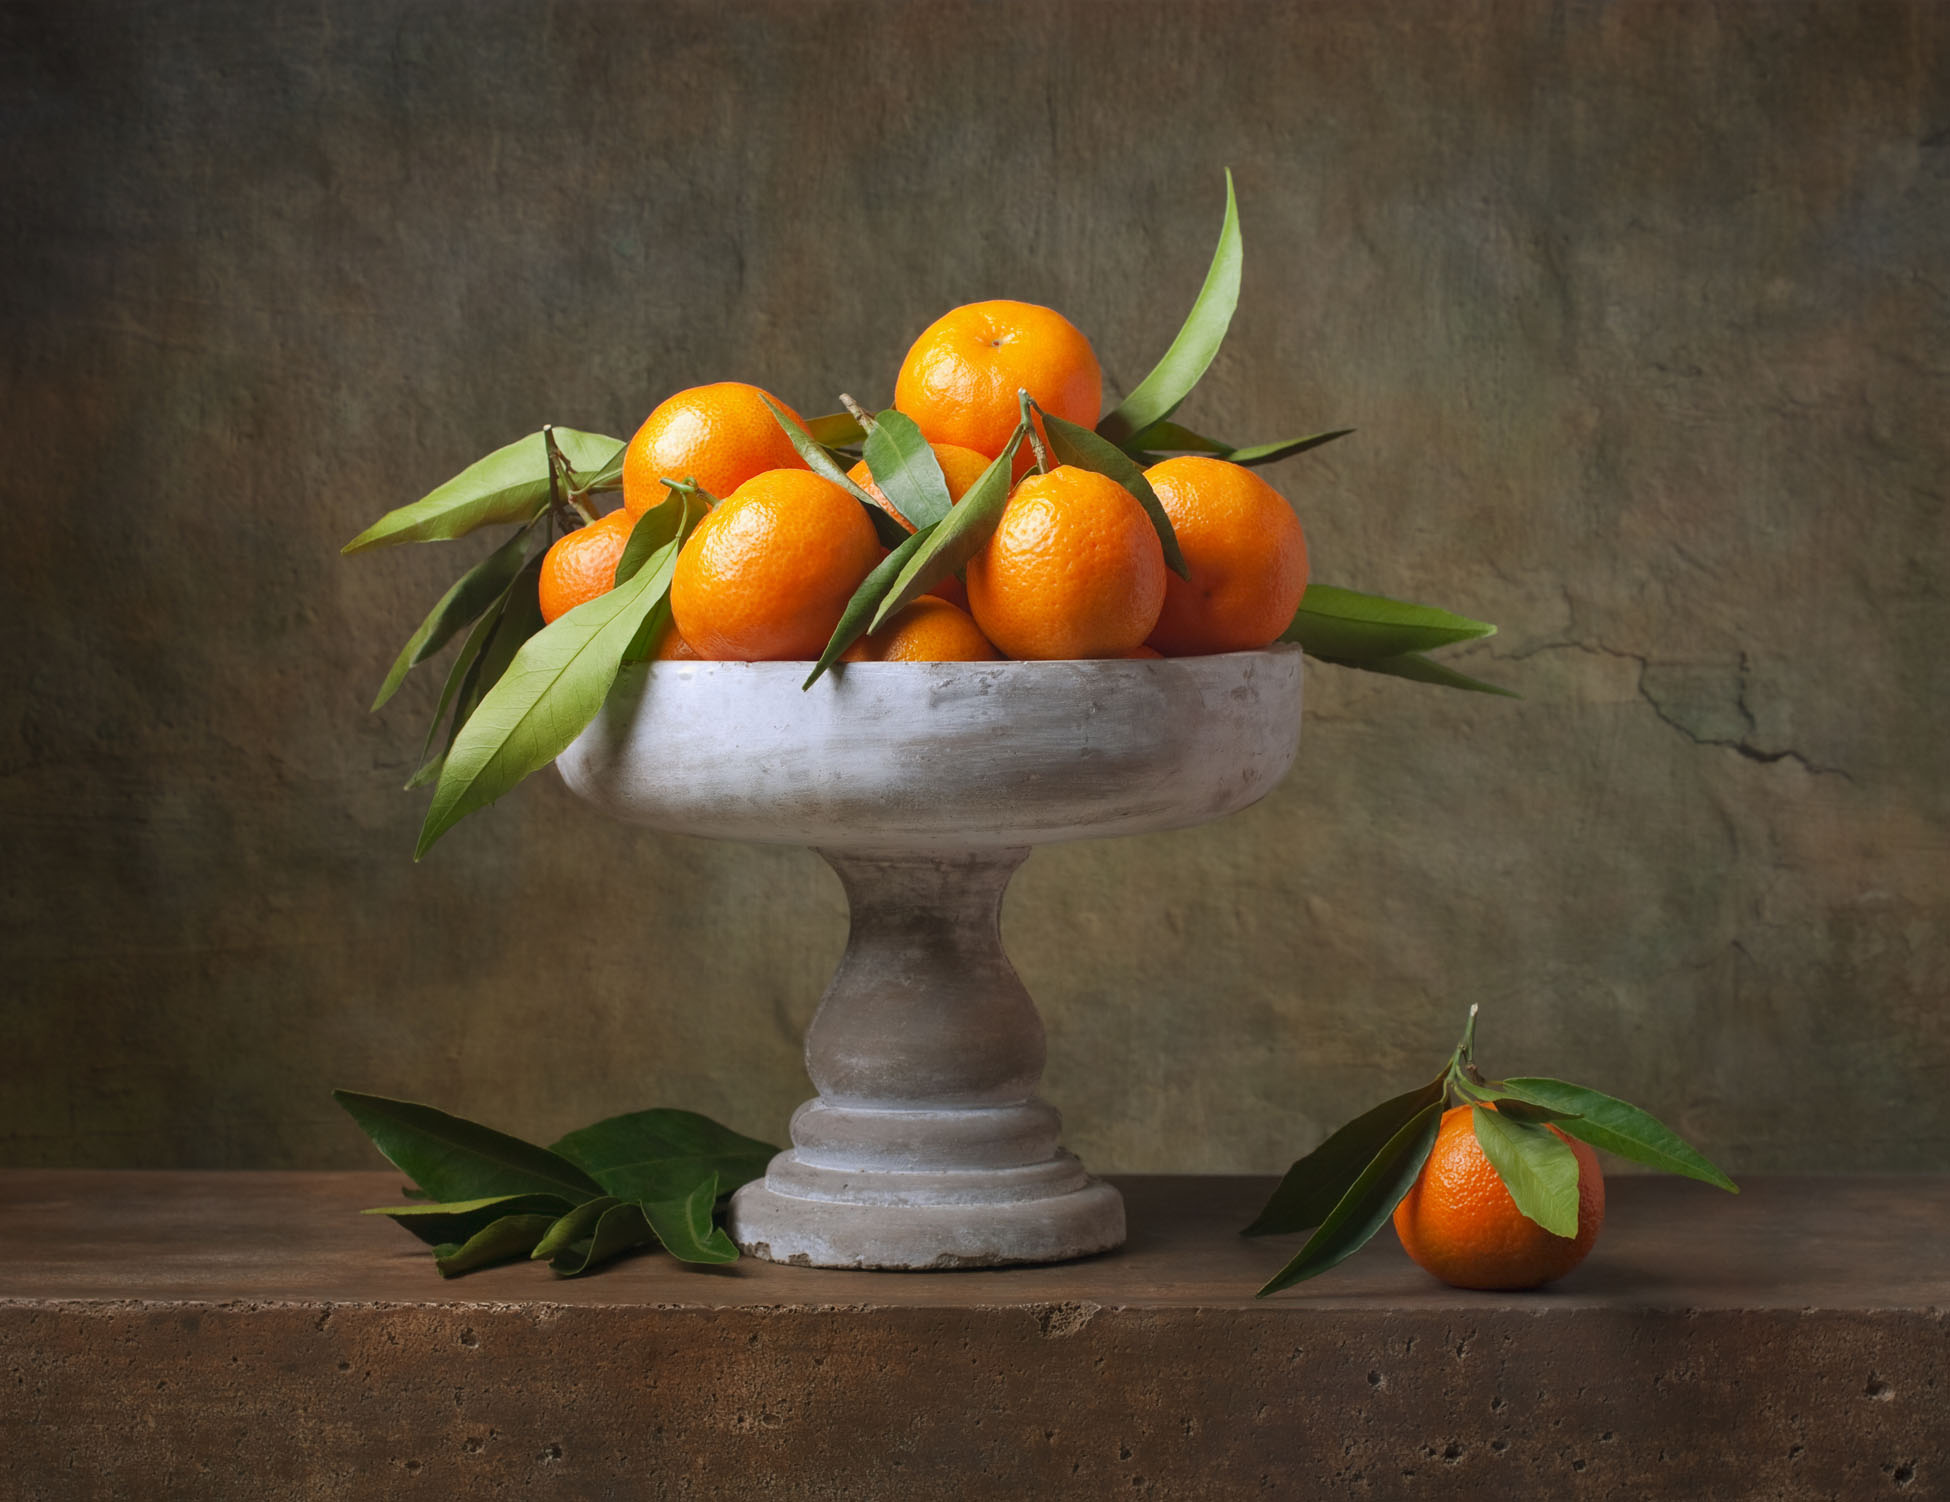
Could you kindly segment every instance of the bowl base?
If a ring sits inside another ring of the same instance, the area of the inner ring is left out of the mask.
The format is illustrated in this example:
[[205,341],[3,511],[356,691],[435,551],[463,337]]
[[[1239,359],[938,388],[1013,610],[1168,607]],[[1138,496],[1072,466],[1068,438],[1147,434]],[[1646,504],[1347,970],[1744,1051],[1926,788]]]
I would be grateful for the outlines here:
[[[969,1202],[917,1202],[908,1194],[874,1190],[871,1172],[854,1178],[855,1198],[815,1198],[780,1192],[764,1179],[739,1188],[730,1205],[729,1232],[743,1253],[765,1260],[825,1268],[923,1271],[996,1267],[1070,1260],[1114,1249],[1125,1241],[1125,1218],[1122,1198],[1114,1187],[1083,1174],[1078,1168],[1073,1185],[1054,1193],[1027,1190],[1026,1197],[999,1201],[990,1191]],[[790,1151],[774,1161],[775,1170],[787,1169]]]

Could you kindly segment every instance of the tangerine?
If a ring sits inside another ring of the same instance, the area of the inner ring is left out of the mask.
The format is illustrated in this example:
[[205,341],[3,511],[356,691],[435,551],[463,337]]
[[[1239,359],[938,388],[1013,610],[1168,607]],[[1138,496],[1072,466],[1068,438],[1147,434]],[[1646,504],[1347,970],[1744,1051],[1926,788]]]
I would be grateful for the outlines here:
[[1144,472],[1171,521],[1190,576],[1168,575],[1163,608],[1149,642],[1168,657],[1262,649],[1278,638],[1292,622],[1308,583],[1309,559],[1305,533],[1289,502],[1248,468],[1202,455],[1166,459]]
[[739,486],[700,522],[679,554],[672,577],[670,599],[677,631],[702,659],[755,661],[816,658],[825,646],[852,594],[883,556],[871,521],[858,499],[834,483],[803,468],[763,472]]
[[[664,479],[694,478],[698,485],[715,497],[725,497],[753,476],[771,470],[808,468],[763,400],[771,394],[744,382],[719,382],[689,388],[672,395],[652,411],[626,446],[621,478],[624,506],[631,516],[639,516],[665,498]],[[797,412],[771,397],[784,410],[797,419]]]
[[620,508],[557,539],[546,552],[538,576],[539,609],[546,625],[569,610],[609,591],[613,586],[616,567],[627,544],[635,520]]
[[1154,627],[1164,598],[1166,569],[1158,536],[1142,506],[1130,492],[1107,476],[1068,465],[1025,478],[1009,499],[993,535],[966,565],[966,583],[973,617],[986,637],[1010,657],[1044,659],[1121,657],[1143,643]]
[[1089,429],[1098,421],[1102,398],[1102,370],[1088,339],[1062,315],[1042,305],[994,299],[958,307],[941,316],[918,337],[903,360],[896,382],[895,407],[913,419],[931,443],[955,444],[994,457],[1005,447],[1020,421],[1019,390],[1025,390],[1041,409]]
[[699,655],[685,640],[673,622],[666,627],[660,638],[657,649],[652,656],[652,660],[678,660],[693,661],[700,660]]
[[1551,1126],[1550,1130],[1568,1143],[1578,1163],[1578,1234],[1569,1238],[1554,1235],[1523,1215],[1475,1137],[1471,1106],[1463,1105],[1444,1112],[1433,1148],[1416,1181],[1394,1212],[1394,1226],[1408,1255],[1435,1277],[1455,1286],[1483,1290],[1526,1290],[1566,1275],[1584,1259],[1602,1228],[1605,1206],[1603,1175],[1592,1148]]
[[842,662],[967,661],[993,660],[998,654],[968,613],[940,597],[923,595],[902,609],[879,631],[858,639],[841,655]]

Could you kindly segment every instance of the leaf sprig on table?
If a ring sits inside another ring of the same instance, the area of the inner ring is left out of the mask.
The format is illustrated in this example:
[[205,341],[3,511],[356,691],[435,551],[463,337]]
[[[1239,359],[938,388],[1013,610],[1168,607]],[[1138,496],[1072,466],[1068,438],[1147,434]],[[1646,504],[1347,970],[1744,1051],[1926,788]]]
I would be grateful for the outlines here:
[[685,1263],[729,1263],[740,1254],[716,1219],[721,1204],[737,1187],[762,1176],[777,1147],[742,1135],[698,1113],[661,1107],[607,1118],[543,1147],[423,1104],[340,1090],[333,1096],[386,1157],[410,1179],[409,1204],[376,1207],[364,1213],[387,1215],[432,1247],[436,1268],[444,1278],[515,1259],[546,1260],[557,1275],[578,1276],[634,1248],[660,1246]]

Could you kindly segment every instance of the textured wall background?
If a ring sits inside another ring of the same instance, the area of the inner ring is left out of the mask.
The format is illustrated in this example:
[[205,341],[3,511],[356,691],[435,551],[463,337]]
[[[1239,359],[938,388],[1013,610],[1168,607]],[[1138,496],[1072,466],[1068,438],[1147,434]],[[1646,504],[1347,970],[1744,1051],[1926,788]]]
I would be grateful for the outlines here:
[[1299,768],[1263,805],[1199,832],[1039,852],[1011,891],[1005,932],[1050,1027],[1049,1088],[1076,1148],[1102,1169],[1275,1169],[1356,1108],[1428,1074],[1478,1000],[1489,1065],[1582,1077],[1654,1107],[1735,1168],[1945,1167],[1950,1160],[1946,417],[1950,412],[1950,8],[1929,4],[383,4],[61,4],[0,10],[0,454],[4,459],[0,1161],[41,1164],[346,1165],[370,1161],[327,1087],[409,1093],[539,1135],[643,1103],[684,1104],[774,1134],[803,1093],[799,1039],[844,937],[839,885],[810,853],[651,837],[602,824],[541,779],[411,864],[421,802],[399,792],[439,682],[416,681],[378,721],[363,711],[395,648],[475,543],[340,561],[335,549],[370,519],[546,419],[623,435],[669,390],[705,379],[758,379],[810,412],[844,389],[882,403],[906,342],[948,305],[998,294],[1052,303],[1092,333],[1120,395],[1162,349],[1203,272],[1229,163],[1239,178],[1248,260],[1235,338],[1184,416],[1247,440],[1349,423],[1358,437],[1270,471],[1307,521],[1319,579],[1436,601],[1504,625],[1454,662],[1523,691],[1519,704],[1317,669]]

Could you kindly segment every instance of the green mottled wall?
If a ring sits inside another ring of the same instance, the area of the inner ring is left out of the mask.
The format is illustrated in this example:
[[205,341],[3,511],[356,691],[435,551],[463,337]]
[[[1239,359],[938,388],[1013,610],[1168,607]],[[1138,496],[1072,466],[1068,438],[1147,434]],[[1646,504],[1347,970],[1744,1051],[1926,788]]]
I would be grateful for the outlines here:
[[1521,704],[1318,669],[1298,769],[1266,803],[1200,831],[1039,852],[1010,892],[1005,933],[1050,1027],[1049,1089],[1080,1152],[1102,1169],[1273,1169],[1359,1106],[1431,1073],[1477,1001],[1490,1067],[1582,1077],[1654,1107],[1737,1169],[1945,1166],[1950,1157],[1945,435],[1950,404],[1950,8],[1923,4],[878,4],[48,3],[0,15],[0,452],[4,457],[0,1160],[19,1164],[354,1165],[369,1153],[326,1096],[334,1083],[419,1096],[538,1135],[649,1102],[687,1105],[774,1134],[803,1092],[799,1040],[845,930],[838,883],[811,854],[653,837],[600,823],[542,778],[411,864],[420,801],[399,792],[438,682],[415,681],[379,720],[364,710],[393,651],[470,543],[341,561],[336,546],[375,516],[546,419],[623,435],[669,390],[705,379],[754,378],[813,411],[844,390],[885,402],[905,343],[946,306],[1000,294],[1055,304],[1092,334],[1121,393],[1163,348],[1203,269],[1228,163],[1239,183],[1248,257],[1236,335],[1184,417],[1245,440],[1352,424],[1357,437],[1270,471],[1309,526],[1317,578],[1446,604],[1504,626],[1455,662],[1523,692]]

